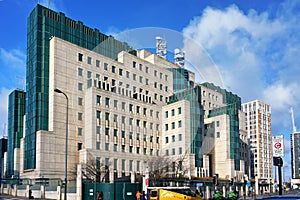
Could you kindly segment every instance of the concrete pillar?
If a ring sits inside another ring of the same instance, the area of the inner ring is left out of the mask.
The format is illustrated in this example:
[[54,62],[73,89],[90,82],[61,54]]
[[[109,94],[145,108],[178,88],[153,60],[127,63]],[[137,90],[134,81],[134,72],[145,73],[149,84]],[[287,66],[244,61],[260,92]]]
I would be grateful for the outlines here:
[[259,194],[260,190],[259,189],[259,182],[257,177],[255,177],[255,193],[256,195]]
[[26,185],[26,197],[29,198],[29,195],[30,185]]
[[57,186],[57,200],[62,200],[62,187],[61,186]]
[[76,188],[76,194],[77,198],[75,199],[80,200],[82,200],[82,166],[83,165],[79,164],[77,166],[77,173]]
[[0,193],[3,194],[4,190],[4,185],[5,184],[1,183],[1,189]]
[[41,191],[40,190],[41,193],[41,199],[44,199],[45,197],[45,185],[41,185],[41,189],[40,187]]
[[226,197],[227,193],[226,194],[227,190],[226,192],[226,187],[224,185],[222,189],[223,197]]
[[16,197],[17,196],[18,186],[17,184],[15,185],[14,186],[13,194],[12,195]]
[[210,194],[210,190],[209,186],[206,186],[205,191],[205,199],[210,199],[211,195]]
[[8,195],[12,195],[12,189],[11,184],[8,184],[7,187],[7,193]]

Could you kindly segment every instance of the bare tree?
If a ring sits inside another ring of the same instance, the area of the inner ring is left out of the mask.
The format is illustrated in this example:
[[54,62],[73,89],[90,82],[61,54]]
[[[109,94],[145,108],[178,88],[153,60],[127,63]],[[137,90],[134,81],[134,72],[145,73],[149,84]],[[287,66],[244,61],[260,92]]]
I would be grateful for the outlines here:
[[82,169],[82,178],[89,180],[93,182],[109,182],[109,172],[110,174],[109,167],[110,163],[107,165],[106,165],[98,159],[95,157],[91,155],[89,155],[86,161],[81,163]]
[[152,181],[153,185],[157,186],[164,180],[172,178],[173,179],[180,179],[185,178],[189,170],[189,166],[188,157],[189,156],[188,152],[184,152],[186,153],[176,156],[159,156],[153,157],[148,161],[149,171],[149,179]]

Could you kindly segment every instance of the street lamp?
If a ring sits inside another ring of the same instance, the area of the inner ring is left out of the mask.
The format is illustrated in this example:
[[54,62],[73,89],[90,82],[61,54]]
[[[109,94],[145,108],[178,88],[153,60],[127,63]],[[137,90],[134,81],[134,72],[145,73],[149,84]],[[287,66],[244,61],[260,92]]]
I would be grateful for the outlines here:
[[65,158],[64,175],[64,181],[65,185],[64,196],[64,200],[67,200],[67,165],[68,149],[68,107],[69,101],[68,97],[65,93],[60,90],[56,88],[55,87],[54,92],[55,92],[63,94],[66,98],[67,102],[66,109],[66,136],[65,153]]

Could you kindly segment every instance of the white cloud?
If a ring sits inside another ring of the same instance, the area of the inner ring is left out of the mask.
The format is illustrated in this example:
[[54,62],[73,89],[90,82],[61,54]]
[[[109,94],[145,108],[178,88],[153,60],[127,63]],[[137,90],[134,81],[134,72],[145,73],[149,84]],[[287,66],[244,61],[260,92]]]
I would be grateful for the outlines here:
[[[286,142],[285,144],[286,148],[285,165],[289,167],[290,151],[289,139],[292,128],[291,115],[289,111],[292,106],[295,111],[295,121],[300,127],[300,69],[299,65],[300,61],[300,15],[297,8],[300,6],[300,1],[288,0],[278,5],[277,10],[271,12],[267,10],[261,14],[254,10],[244,12],[234,5],[224,9],[217,9],[208,7],[204,10],[202,15],[195,17],[183,31],[184,35],[196,41],[204,47],[218,67],[222,79],[225,87],[240,96],[243,102],[259,99],[271,105],[272,111],[272,131],[273,135],[283,134]],[[188,43],[185,43],[185,49],[190,48]],[[192,59],[200,59],[195,57]]]
[[26,54],[21,51],[17,49],[13,49],[9,51],[5,50],[7,49],[0,48],[0,61],[6,65],[10,67],[22,69],[24,69],[26,65]]

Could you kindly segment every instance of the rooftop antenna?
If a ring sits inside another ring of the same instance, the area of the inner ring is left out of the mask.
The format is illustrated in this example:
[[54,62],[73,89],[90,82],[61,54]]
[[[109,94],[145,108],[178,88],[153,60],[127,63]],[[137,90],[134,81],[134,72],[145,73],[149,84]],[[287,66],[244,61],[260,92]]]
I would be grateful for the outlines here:
[[291,112],[292,123],[293,129],[293,133],[297,133],[295,132],[297,131],[294,119],[294,112],[292,106],[290,110]]
[[156,39],[156,54],[161,57],[165,59],[166,59],[167,51],[167,42],[164,38],[157,36]]
[[175,49],[174,50],[174,63],[179,66],[184,67],[185,61],[185,52],[177,48]]

